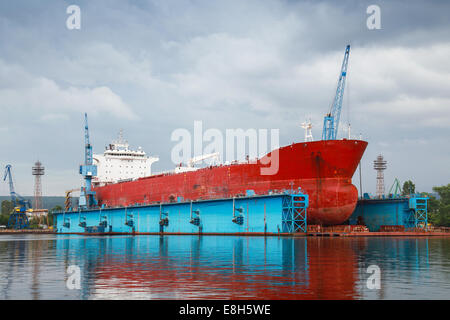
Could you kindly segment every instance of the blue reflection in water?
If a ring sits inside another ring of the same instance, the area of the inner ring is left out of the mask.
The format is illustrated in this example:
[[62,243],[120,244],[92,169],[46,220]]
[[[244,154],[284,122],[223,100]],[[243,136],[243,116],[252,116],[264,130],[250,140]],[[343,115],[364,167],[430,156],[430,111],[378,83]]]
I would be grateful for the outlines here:
[[[96,237],[57,235],[3,235],[0,239],[0,299],[365,299],[420,299],[425,298],[450,299],[450,238],[298,238],[214,236],[130,236]],[[81,289],[69,290],[66,285],[67,275],[66,270],[71,265],[79,265],[81,272]],[[369,290],[366,285],[368,277],[367,267],[374,264],[381,268],[381,290]]]

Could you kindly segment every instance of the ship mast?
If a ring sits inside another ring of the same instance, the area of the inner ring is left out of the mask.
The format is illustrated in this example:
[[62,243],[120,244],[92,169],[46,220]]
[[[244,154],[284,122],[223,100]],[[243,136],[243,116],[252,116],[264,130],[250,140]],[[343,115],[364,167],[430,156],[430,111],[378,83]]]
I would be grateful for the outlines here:
[[304,130],[305,128],[305,136],[304,141],[307,142],[313,141],[312,129],[312,125],[311,120],[310,118],[309,120],[302,123],[301,126]]

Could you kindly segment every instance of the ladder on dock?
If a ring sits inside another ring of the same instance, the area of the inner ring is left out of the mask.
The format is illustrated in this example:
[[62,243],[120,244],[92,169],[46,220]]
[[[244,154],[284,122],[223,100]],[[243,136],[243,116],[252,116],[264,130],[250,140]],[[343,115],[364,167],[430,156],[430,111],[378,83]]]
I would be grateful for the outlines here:
[[282,232],[285,233],[307,233],[307,215],[308,199],[308,195],[299,193],[297,194],[287,194],[283,197],[282,212]]
[[409,210],[410,208],[409,221],[410,225],[414,227],[414,228],[418,228],[426,230],[428,222],[427,207],[427,202],[428,198],[422,197],[412,196],[409,200]]

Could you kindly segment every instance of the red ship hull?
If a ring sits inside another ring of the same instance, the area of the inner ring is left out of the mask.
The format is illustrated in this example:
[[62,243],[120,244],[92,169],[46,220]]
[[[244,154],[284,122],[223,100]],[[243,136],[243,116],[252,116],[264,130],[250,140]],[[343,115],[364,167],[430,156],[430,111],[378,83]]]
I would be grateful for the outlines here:
[[[350,181],[367,146],[367,142],[359,140],[329,140],[293,144],[273,151],[255,163],[243,163],[203,168],[196,171],[173,174],[164,174],[151,176],[133,181],[111,184],[94,188],[100,205],[113,206],[122,206],[147,203],[176,201],[178,197],[189,200],[224,198],[242,195],[248,190],[253,190],[257,194],[266,194],[270,191],[275,192],[300,188],[309,195],[308,223],[328,225],[341,224],[349,218],[355,209],[357,198],[357,189]],[[277,151],[279,160],[278,171],[272,175],[261,174],[261,169],[271,166],[262,164],[271,156],[275,155]]]

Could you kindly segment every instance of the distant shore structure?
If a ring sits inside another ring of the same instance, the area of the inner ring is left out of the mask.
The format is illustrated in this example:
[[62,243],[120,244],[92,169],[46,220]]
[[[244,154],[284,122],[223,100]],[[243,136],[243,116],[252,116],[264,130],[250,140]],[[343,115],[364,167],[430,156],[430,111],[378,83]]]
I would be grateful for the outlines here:
[[385,161],[382,155],[379,155],[375,161],[374,159],[374,168],[377,172],[377,173],[376,196],[380,198],[385,194],[384,172],[387,168],[387,161]]
[[45,169],[41,162],[38,160],[34,165],[32,168],[32,174],[35,178],[34,194],[33,207],[34,210],[42,209],[42,189],[41,178],[44,174],[45,173]]

